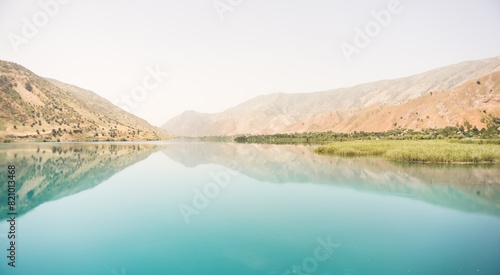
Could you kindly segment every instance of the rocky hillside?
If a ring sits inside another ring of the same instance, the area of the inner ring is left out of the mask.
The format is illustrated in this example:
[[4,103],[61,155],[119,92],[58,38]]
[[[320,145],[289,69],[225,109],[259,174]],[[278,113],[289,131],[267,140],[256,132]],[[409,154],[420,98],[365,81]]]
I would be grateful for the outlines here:
[[375,131],[385,131],[399,127],[418,130],[426,128],[443,128],[447,126],[463,125],[467,120],[470,125],[477,126],[479,129],[488,127],[481,119],[489,114],[495,117],[500,117],[500,71],[473,80],[447,91],[435,91],[402,104],[386,106],[381,106],[377,104],[364,108],[361,112],[336,126],[330,129],[336,132],[341,132],[364,131],[370,132]]
[[152,126],[144,120],[124,111],[93,92],[54,80],[40,77],[20,65],[10,62],[0,61],[0,140],[47,141],[141,141],[167,139],[172,138],[165,130]]
[[189,111],[171,119],[161,127],[175,135],[182,136],[200,136],[246,134],[266,134],[286,132],[297,132],[331,130],[358,113],[363,109],[370,106],[401,104],[428,94],[433,91],[449,90],[465,83],[500,70],[500,56],[483,60],[469,61],[436,69],[423,73],[398,79],[386,80],[363,84],[352,87],[321,92],[290,94],[278,93],[257,97],[220,113],[212,114],[203,114],[193,111]]

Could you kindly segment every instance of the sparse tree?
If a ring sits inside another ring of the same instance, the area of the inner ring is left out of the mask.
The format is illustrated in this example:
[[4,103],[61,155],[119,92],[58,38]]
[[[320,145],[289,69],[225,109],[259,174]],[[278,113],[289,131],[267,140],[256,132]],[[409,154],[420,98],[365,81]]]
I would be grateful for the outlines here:
[[25,88],[29,91],[31,92],[33,89],[30,83],[28,81],[25,85]]

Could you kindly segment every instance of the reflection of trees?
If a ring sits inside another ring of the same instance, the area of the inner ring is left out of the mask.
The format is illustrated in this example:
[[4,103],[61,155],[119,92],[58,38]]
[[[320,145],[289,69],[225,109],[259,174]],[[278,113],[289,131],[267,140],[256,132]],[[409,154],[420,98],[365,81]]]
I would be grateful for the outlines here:
[[[16,164],[17,213],[23,214],[45,202],[65,197],[96,186],[124,168],[144,159],[157,150],[162,150],[170,158],[189,167],[205,164],[219,164],[260,181],[276,183],[312,183],[334,185],[364,191],[411,198],[446,207],[463,211],[471,211],[500,216],[500,169],[494,166],[430,165],[397,165],[382,159],[356,158],[350,159],[315,155],[310,147],[302,146],[219,143],[170,143],[166,145],[140,144],[23,144],[0,145],[0,179],[7,179],[7,165]],[[0,202],[6,202],[7,184],[0,184]],[[0,218],[4,219],[7,212],[7,203],[0,203]]]
[[371,158],[344,158],[315,155],[311,148],[305,146],[216,143],[196,144],[171,144],[163,150],[166,155],[188,167],[192,167],[202,164],[217,164],[229,167],[257,180],[276,183],[315,183],[335,185],[365,191],[413,198],[430,203],[464,211],[480,212],[500,216],[500,170],[498,166],[478,165],[459,165],[395,164],[383,159]]
[[[23,214],[45,202],[71,195],[94,187],[121,170],[145,158],[155,151],[159,149],[157,145],[143,144],[60,144],[55,145],[35,144],[15,144],[0,147],[0,167],[6,167],[10,164],[16,165],[16,186],[17,192],[16,210],[19,215]],[[7,185],[0,185],[1,201],[6,201]],[[0,216],[2,220],[7,213],[6,204],[0,204]],[[0,170],[0,178],[4,179],[8,177],[5,169]]]

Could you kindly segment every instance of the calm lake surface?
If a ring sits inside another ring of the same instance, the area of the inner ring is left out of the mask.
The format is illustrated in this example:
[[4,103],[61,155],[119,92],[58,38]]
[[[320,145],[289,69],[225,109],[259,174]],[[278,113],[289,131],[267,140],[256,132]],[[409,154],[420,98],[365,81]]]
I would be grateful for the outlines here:
[[[349,159],[316,155],[306,146],[171,142],[167,143],[132,143],[0,144],[0,260],[0,274],[104,274],[111,275],[161,274],[486,274],[500,275],[500,170],[499,166],[443,165],[404,165],[373,158],[355,158]],[[8,266],[8,241],[7,165],[16,165],[16,268]]]

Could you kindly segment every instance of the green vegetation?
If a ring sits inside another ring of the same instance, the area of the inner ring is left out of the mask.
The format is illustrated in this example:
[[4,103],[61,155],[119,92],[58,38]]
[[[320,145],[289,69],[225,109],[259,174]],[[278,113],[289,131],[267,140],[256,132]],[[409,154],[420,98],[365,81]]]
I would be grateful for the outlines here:
[[500,140],[500,133],[498,129],[500,125],[500,118],[488,115],[483,117],[482,122],[486,124],[488,128],[483,128],[480,130],[475,126],[473,126],[466,120],[463,125],[451,126],[439,129],[425,129],[418,131],[402,128],[398,128],[384,132],[357,132],[349,133],[315,132],[265,135],[247,135],[225,136],[211,136],[198,138],[203,141],[220,142],[255,143],[268,144],[326,144],[341,141],[371,140],[462,140],[466,143],[488,143],[499,144],[492,140]]
[[471,144],[493,144],[500,145],[500,139],[469,139],[455,140],[451,140],[448,141],[452,143]]
[[471,143],[482,143],[479,140],[500,140],[500,131],[497,130],[500,126],[500,118],[495,117],[488,113],[480,120],[487,125],[486,128],[479,129],[466,121],[462,125],[450,126],[438,129],[424,129],[421,131],[417,131],[410,129],[398,128],[384,132],[357,132],[347,133],[321,132],[293,133],[285,134],[263,135],[247,135],[225,136],[211,136],[198,138],[205,141],[248,143],[281,144],[326,144],[339,141],[368,140],[427,140],[442,139],[455,140],[468,139],[472,140],[477,139],[479,141],[471,141]]
[[346,157],[369,156],[376,156],[383,157],[390,160],[404,162],[446,163],[500,163],[500,148],[497,144],[477,143],[468,144],[460,142],[451,142],[443,140],[420,141],[408,140],[380,140],[376,141],[358,141],[336,142],[326,146],[322,146],[315,149],[315,153]]
[[238,138],[235,136],[208,136],[204,137],[196,138],[185,137],[181,139],[186,140],[191,140],[196,139],[207,142],[238,142],[234,139]]
[[440,163],[500,163],[500,133],[498,129],[500,125],[500,119],[487,114],[482,120],[488,127],[480,130],[466,121],[456,127],[447,127],[439,129],[425,129],[421,131],[416,131],[409,129],[399,128],[384,132],[357,132],[349,133],[317,132],[286,134],[262,135],[247,135],[212,137],[201,137],[201,141],[212,141],[246,143],[279,144],[312,144],[327,145],[316,148],[316,153],[333,155],[345,157],[372,156],[384,157],[390,160],[403,162]]

